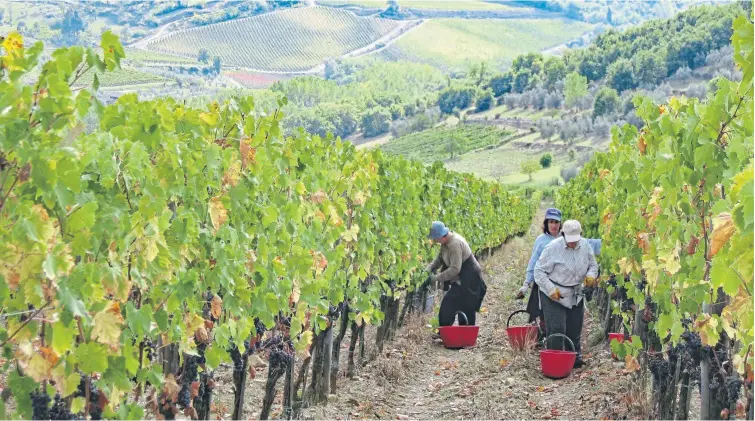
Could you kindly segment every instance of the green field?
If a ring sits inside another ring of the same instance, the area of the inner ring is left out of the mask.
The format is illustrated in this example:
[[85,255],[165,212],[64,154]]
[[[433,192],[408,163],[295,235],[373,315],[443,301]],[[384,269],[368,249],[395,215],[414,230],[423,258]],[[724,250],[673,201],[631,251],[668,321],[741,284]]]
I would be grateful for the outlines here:
[[[125,67],[114,71],[97,74],[101,87],[105,87],[126,86],[170,82],[170,79],[154,74],[137,70],[131,68]],[[95,72],[89,71],[74,85],[79,86],[89,86],[92,84]]]
[[[495,179],[505,176],[516,174],[520,172],[520,164],[524,161],[535,159],[539,159],[544,152],[540,150],[534,150],[530,151],[507,144],[501,147],[488,150],[477,151],[462,155],[458,159],[450,161],[445,164],[447,168],[455,171],[472,173],[484,178]],[[516,142],[535,142],[540,135],[534,132],[533,134],[517,139]],[[559,157],[554,154],[554,166],[559,164]]]
[[400,25],[398,21],[368,17],[359,17],[348,11],[322,6],[290,9],[171,33],[147,44],[149,50],[196,59],[201,48],[207,49],[211,56],[220,56],[222,64],[268,71],[304,71],[320,64],[328,57],[336,57],[370,44]]
[[453,11],[457,10],[462,11],[512,10],[513,8],[504,4],[487,2],[478,0],[450,0],[446,1],[440,0],[400,0],[399,5],[405,8],[412,9],[432,10]]
[[475,125],[463,125],[455,127],[437,127],[395,139],[380,147],[387,153],[401,155],[411,159],[416,159],[426,163],[448,159],[453,155],[458,156],[474,150],[500,144],[511,133],[494,127]]
[[199,63],[194,57],[193,59],[184,57],[143,50],[135,48],[125,48],[126,60],[134,62],[139,62],[147,64],[162,64],[169,65],[173,64],[180,65],[193,65],[197,66],[202,65],[206,65],[208,64]]
[[428,20],[402,37],[395,43],[378,53],[378,57],[391,61],[404,59],[412,61],[418,61],[437,66],[442,65],[453,68],[464,68],[470,64],[485,61],[493,63],[510,63],[518,55],[542,50],[575,38],[592,28],[590,24],[566,19],[461,19],[454,18]]
[[329,6],[358,6],[368,8],[378,8],[382,9],[387,7],[387,0],[323,0],[321,1],[317,1],[317,5],[318,4]]

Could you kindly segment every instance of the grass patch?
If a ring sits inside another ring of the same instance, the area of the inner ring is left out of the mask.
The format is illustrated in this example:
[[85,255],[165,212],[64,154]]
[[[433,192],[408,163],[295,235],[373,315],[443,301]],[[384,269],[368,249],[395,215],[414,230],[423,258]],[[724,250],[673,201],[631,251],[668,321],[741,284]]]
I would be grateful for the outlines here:
[[463,19],[452,18],[429,20],[402,37],[393,47],[400,49],[406,56],[413,56],[432,64],[440,62],[452,67],[464,67],[481,61],[500,62],[510,62],[520,54],[541,50],[574,38],[590,29],[591,25],[583,22],[557,18],[551,19]]
[[512,132],[493,127],[469,124],[455,127],[437,127],[398,138],[389,142],[381,147],[385,152],[396,155],[402,155],[411,159],[416,159],[426,163],[448,159],[453,155],[458,156],[477,149],[499,144],[506,137]]
[[[104,72],[97,75],[101,87],[127,86],[134,85],[149,84],[170,82],[172,80],[162,76],[125,67],[111,72]],[[93,82],[95,72],[89,71],[76,83],[76,86],[90,86]]]
[[498,10],[512,10],[513,8],[504,4],[475,0],[449,0],[445,1],[441,0],[437,1],[423,0],[403,0],[398,3],[403,7],[413,9],[430,10],[453,11],[475,11]]

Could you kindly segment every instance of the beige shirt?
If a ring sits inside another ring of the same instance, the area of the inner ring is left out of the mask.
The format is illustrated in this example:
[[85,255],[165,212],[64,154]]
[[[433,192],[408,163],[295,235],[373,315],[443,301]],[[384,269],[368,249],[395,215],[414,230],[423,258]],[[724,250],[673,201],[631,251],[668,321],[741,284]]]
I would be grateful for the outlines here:
[[453,232],[448,234],[449,239],[447,243],[441,246],[441,250],[437,256],[427,268],[428,271],[432,273],[445,265],[447,269],[437,275],[436,280],[438,283],[458,280],[458,276],[460,272],[463,262],[472,255],[472,250],[465,239],[460,235]]

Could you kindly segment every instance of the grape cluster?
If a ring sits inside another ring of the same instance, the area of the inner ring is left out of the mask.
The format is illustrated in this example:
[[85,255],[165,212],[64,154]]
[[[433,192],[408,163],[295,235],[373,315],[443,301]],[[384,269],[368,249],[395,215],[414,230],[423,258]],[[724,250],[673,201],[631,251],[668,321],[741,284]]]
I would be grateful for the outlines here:
[[154,350],[155,350],[154,345],[151,338],[147,337],[146,337],[141,341],[142,346],[145,351],[146,355],[148,361],[153,362],[156,356]]
[[656,383],[661,383],[666,381],[670,373],[669,362],[662,358],[654,358],[650,360],[650,370]]
[[207,347],[207,343],[198,343],[197,348],[198,356],[186,355],[186,360],[181,375],[181,388],[179,392],[177,404],[182,408],[189,408],[191,405],[191,390],[192,384],[197,378],[199,365],[205,364],[206,362],[205,352]]
[[[98,403],[99,401],[100,392],[96,386],[90,381],[90,391],[89,406],[90,410],[89,413],[92,420],[102,420],[102,407],[101,409]],[[78,397],[86,397],[86,379],[82,375],[76,394],[73,396]]]
[[636,283],[637,290],[644,291],[647,284],[646,280],[644,278],[640,280]]
[[[255,318],[254,321],[255,328],[257,335],[261,337],[267,330],[264,324],[257,318]],[[247,349],[249,348],[247,345]]]
[[701,348],[702,346],[700,336],[694,332],[686,331],[681,335],[681,339],[684,340],[688,351],[695,364],[695,365],[699,365],[702,357],[701,352]]
[[634,303],[632,299],[625,298],[621,303],[621,311],[624,312],[629,312],[633,311],[634,307]]
[[291,354],[280,349],[274,349],[270,351],[269,360],[269,371],[278,370],[285,370],[287,366],[291,360]]
[[33,420],[46,420],[50,419],[49,410],[49,404],[51,400],[50,396],[42,390],[36,389],[38,390],[33,390],[30,394],[30,396],[32,403],[33,414],[32,417]]
[[77,418],[69,410],[67,403],[61,398],[60,394],[56,394],[53,405],[49,412],[50,420],[73,420]]
[[739,398],[742,385],[742,381],[740,377],[736,375],[726,377],[726,388],[728,396],[728,401],[731,403],[735,403]]

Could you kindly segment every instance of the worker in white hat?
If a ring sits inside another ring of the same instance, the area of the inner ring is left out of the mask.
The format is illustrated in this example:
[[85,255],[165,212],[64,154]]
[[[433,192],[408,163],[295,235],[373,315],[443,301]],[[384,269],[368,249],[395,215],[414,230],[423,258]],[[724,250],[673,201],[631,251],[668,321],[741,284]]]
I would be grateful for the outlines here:
[[[584,303],[582,287],[593,287],[597,284],[598,268],[594,252],[588,241],[581,236],[581,224],[575,220],[569,220],[563,223],[561,237],[549,243],[544,249],[535,267],[535,280],[540,290],[540,303],[545,320],[546,337],[556,333],[565,334],[573,343],[578,356],[573,366],[578,369],[584,365],[580,344],[584,313]],[[556,337],[546,344],[558,350],[563,346],[561,337]]]

